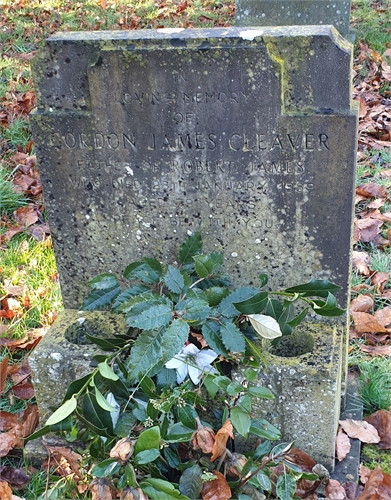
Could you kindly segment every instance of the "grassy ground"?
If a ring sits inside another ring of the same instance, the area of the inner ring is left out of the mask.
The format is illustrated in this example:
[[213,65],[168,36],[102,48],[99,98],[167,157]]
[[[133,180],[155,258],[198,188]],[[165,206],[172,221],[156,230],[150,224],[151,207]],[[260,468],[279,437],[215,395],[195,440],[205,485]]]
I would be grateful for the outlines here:
[[[35,332],[50,325],[62,306],[52,247],[45,228],[44,207],[34,156],[34,145],[31,138],[28,116],[34,105],[33,85],[29,62],[46,37],[59,30],[138,29],[164,27],[193,27],[226,26],[234,23],[234,5],[233,1],[201,0],[190,2],[175,0],[156,1],[150,0],[131,2],[127,0],[50,0],[30,1],[0,0],[0,216],[0,340],[28,338],[33,337]],[[375,62],[378,67],[391,62],[391,27],[391,6],[389,0],[352,0],[352,26],[357,29],[357,40],[355,52],[355,85],[365,96],[373,92],[379,100],[379,105],[391,107],[391,81],[371,74]],[[390,358],[372,357],[358,349],[368,341],[362,337],[352,342],[351,363],[360,368],[363,387],[363,398],[368,412],[390,405],[389,395],[391,364]],[[391,139],[384,136],[389,117],[376,118],[377,135],[372,135],[365,129],[362,137],[371,139],[359,143],[357,185],[374,183],[389,190],[391,177],[383,174],[391,169],[391,150],[373,141],[387,142]],[[374,298],[375,310],[391,305],[391,299],[383,292],[391,289],[390,277],[386,280],[381,294],[372,281],[374,273],[388,273],[391,268],[391,246],[373,241],[358,240],[354,249],[368,254],[371,275],[364,275],[356,269],[353,274],[354,296],[361,293],[371,293]],[[374,455],[376,450],[364,451],[365,462],[374,466],[378,458],[387,470],[391,465],[385,455]],[[14,398],[13,402],[7,399],[8,406],[0,406],[4,410],[18,412],[22,403]],[[355,206],[358,216],[364,212],[372,200],[362,200]],[[379,211],[383,214],[391,211],[390,197],[385,197]],[[383,223],[380,236],[385,240],[390,238],[390,223]],[[40,485],[34,493],[25,492],[26,498],[36,498],[43,481],[35,478],[36,483]],[[14,354],[14,363],[20,363],[20,355]],[[379,124],[382,119],[386,123],[383,128]],[[8,353],[4,350],[0,361]],[[11,236],[17,229],[19,234]],[[368,89],[359,86],[368,85]]]

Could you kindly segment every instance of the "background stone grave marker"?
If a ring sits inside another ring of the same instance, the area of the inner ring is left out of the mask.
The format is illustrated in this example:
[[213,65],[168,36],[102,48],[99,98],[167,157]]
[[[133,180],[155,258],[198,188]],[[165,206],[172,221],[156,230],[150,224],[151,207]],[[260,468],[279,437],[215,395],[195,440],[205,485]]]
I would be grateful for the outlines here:
[[[224,251],[227,273],[234,278],[234,285],[257,284],[257,276],[264,271],[270,276],[270,288],[286,287],[308,281],[311,277],[326,278],[341,285],[340,305],[345,308],[348,300],[357,114],[351,100],[351,76],[352,48],[333,27],[304,27],[203,29],[199,30],[170,29],[123,32],[62,33],[52,36],[34,62],[38,108],[31,118],[65,309],[78,309],[86,292],[86,282],[101,272],[121,274],[128,263],[149,256],[171,262],[189,232],[201,231],[206,251]],[[343,377],[346,340],[346,316],[338,321],[339,333],[330,335],[333,357],[331,389],[336,400],[328,432],[332,434],[339,409],[339,379]],[[319,455],[328,457],[330,469],[333,461],[328,449]],[[51,358],[37,351],[35,357]]]
[[236,11],[235,20],[237,25],[242,26],[281,26],[304,25],[333,25],[342,35],[346,36],[350,34],[354,36],[349,28],[351,4],[351,0],[236,0]]

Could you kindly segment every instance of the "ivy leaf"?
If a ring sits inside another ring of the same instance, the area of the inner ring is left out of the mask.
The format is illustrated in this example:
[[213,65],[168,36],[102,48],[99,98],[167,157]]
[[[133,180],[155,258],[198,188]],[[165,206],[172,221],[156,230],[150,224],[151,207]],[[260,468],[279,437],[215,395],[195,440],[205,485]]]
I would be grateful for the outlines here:
[[185,343],[189,337],[190,329],[189,325],[182,319],[175,319],[164,332],[162,341],[163,351],[163,363],[170,360],[178,353],[181,348]]
[[276,492],[279,499],[284,500],[291,500],[294,498],[294,494],[296,490],[296,481],[289,475],[285,473],[278,477],[276,488]]
[[237,302],[233,304],[235,308],[239,311],[244,314],[255,314],[259,313],[263,311],[266,305],[268,297],[268,292],[260,292],[246,300],[241,302]]
[[222,300],[218,308],[218,309],[222,315],[229,318],[241,315],[240,312],[234,305],[234,303],[242,302],[246,300],[253,296],[257,291],[255,288],[249,287],[241,287],[236,290],[231,292],[227,297]]
[[77,406],[77,401],[74,394],[70,399],[60,406],[49,418],[46,423],[46,426],[50,426],[59,423],[73,413]]
[[164,283],[170,291],[176,294],[181,294],[185,286],[185,281],[183,276],[179,270],[173,266],[169,265],[167,271],[167,272],[163,278]]
[[129,381],[138,379],[149,373],[152,368],[162,359],[162,336],[160,330],[143,330],[136,340],[130,354],[125,363],[128,370],[128,379]]
[[329,293],[334,293],[341,289],[341,287],[337,285],[331,283],[327,280],[321,280],[313,279],[308,283],[292,287],[285,289],[285,292],[290,293],[300,293],[302,296],[307,297],[312,296],[327,297]]
[[179,254],[179,262],[182,264],[191,264],[193,261],[193,257],[198,254],[202,247],[202,240],[200,232],[195,232],[186,239],[182,245]]
[[90,311],[91,310],[100,309],[109,305],[113,300],[120,292],[121,290],[119,286],[113,288],[103,289],[97,289],[92,291],[86,298],[81,306],[82,310]]
[[227,321],[221,325],[220,331],[222,340],[225,346],[228,350],[230,352],[240,353],[244,353],[245,349],[245,341],[243,336],[239,329],[232,323]]
[[203,482],[202,479],[202,469],[198,464],[194,464],[194,465],[184,470],[180,478],[179,483],[179,491],[186,496],[192,500],[196,500],[199,496],[201,492]]
[[234,427],[239,434],[246,438],[247,438],[248,434],[250,430],[251,422],[251,418],[249,413],[236,406],[231,409],[231,422]]
[[261,336],[267,339],[273,339],[282,336],[282,331],[281,333],[280,327],[277,321],[272,317],[260,314],[252,314],[247,316],[251,324],[256,332]]
[[164,326],[168,325],[172,318],[172,310],[170,306],[166,305],[154,305],[140,314],[134,317],[127,317],[126,319],[127,325],[133,327],[138,328],[142,330],[147,330],[158,329]]

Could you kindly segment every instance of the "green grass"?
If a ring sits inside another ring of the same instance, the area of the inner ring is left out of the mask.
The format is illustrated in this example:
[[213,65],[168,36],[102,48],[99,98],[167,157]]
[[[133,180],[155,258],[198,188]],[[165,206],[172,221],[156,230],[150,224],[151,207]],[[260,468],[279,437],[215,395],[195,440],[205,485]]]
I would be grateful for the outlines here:
[[352,0],[351,25],[357,29],[357,39],[368,45],[372,49],[382,55],[386,49],[391,47],[391,40],[390,34],[387,30],[389,29],[391,22],[391,12],[389,0],[377,0],[378,8],[374,8],[375,0]]
[[361,459],[364,465],[372,470],[373,470],[380,464],[381,469],[387,474],[391,474],[391,455],[390,450],[379,450],[375,445],[371,444],[363,444],[361,454]]
[[0,163],[0,216],[6,215],[11,216],[14,210],[26,204],[27,200],[22,193],[17,192],[10,178],[10,173]]
[[[17,297],[21,304],[21,309],[14,319],[10,321],[7,335],[11,334],[16,338],[24,336],[26,332],[32,329],[51,325],[54,311],[59,311],[62,307],[59,284],[57,278],[54,254],[50,239],[40,242],[31,237],[24,235],[18,235],[10,241],[2,259],[2,268],[0,276],[0,296],[6,295],[5,283],[11,286],[24,286],[23,296]],[[26,295],[29,300],[29,308],[24,307],[23,302]]]
[[364,361],[359,364],[360,372],[359,380],[360,384],[360,396],[362,401],[365,414],[369,415],[380,409],[388,410],[391,409],[391,360],[379,358],[375,358],[370,361]]

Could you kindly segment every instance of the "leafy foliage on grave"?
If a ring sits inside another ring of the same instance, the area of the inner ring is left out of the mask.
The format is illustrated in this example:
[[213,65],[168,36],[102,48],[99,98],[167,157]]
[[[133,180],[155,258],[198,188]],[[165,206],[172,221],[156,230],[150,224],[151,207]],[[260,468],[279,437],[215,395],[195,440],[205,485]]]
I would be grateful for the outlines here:
[[[85,460],[89,463],[91,478],[87,485],[94,497],[96,488],[107,488],[107,497],[111,499],[116,491],[121,491],[121,498],[178,499],[188,500],[197,498],[223,500],[237,494],[241,499],[254,498],[260,493],[270,496],[274,490],[279,498],[293,499],[299,480],[307,481],[314,492],[322,481],[319,475],[300,468],[296,461],[292,442],[273,446],[272,442],[281,438],[280,432],[272,424],[253,414],[253,399],[273,399],[272,391],[259,385],[257,376],[263,360],[262,345],[257,340],[264,338],[276,343],[303,321],[310,309],[326,317],[343,314],[333,294],[340,288],[325,280],[316,280],[277,292],[266,292],[267,276],[260,274],[258,287],[248,286],[232,289],[223,268],[224,256],[220,251],[203,255],[201,234],[195,233],[186,239],[179,252],[178,265],[164,264],[149,257],[127,265],[123,275],[129,286],[122,290],[119,278],[110,273],[101,274],[90,281],[91,292],[82,305],[83,310],[107,309],[124,316],[129,329],[128,335],[116,335],[109,340],[87,335],[104,353],[94,356],[98,366],[88,375],[70,384],[61,406],[53,413],[42,428],[28,438],[33,439],[57,430],[70,439],[83,443]],[[254,451],[245,455],[234,452],[232,444],[237,436],[250,437],[263,440]],[[232,380],[229,375],[234,362],[243,365],[243,380]],[[302,310],[295,310],[295,304],[302,302]],[[316,463],[306,456],[312,468]],[[75,470],[80,477],[80,464]],[[81,457],[71,463],[82,462]]]

